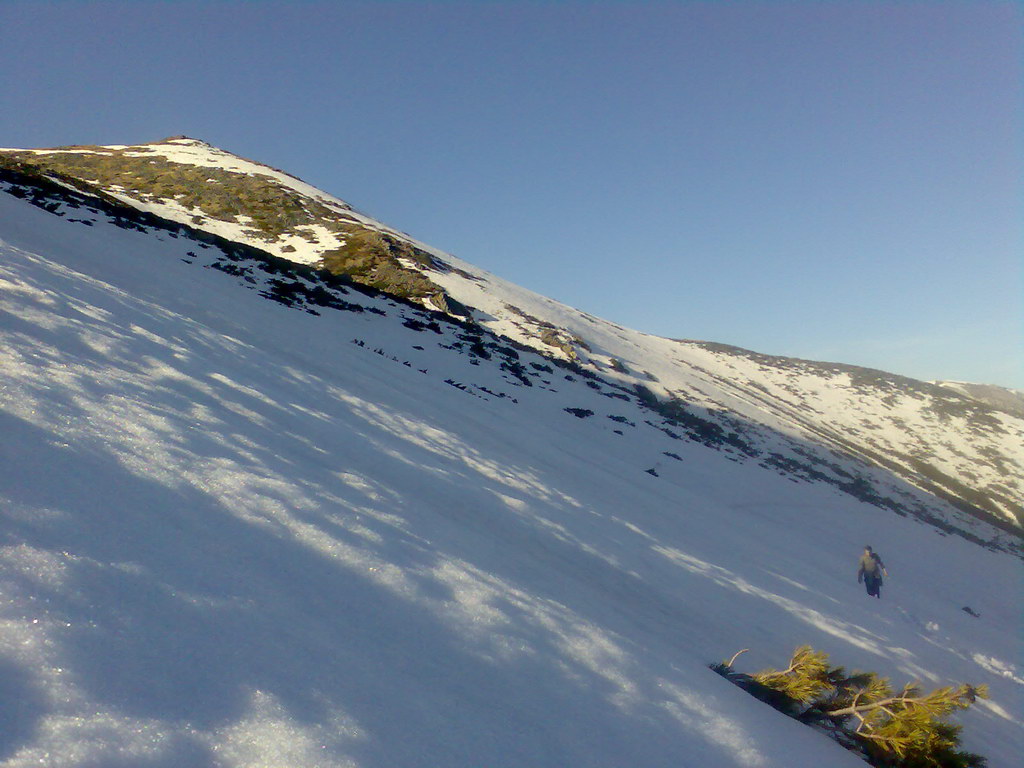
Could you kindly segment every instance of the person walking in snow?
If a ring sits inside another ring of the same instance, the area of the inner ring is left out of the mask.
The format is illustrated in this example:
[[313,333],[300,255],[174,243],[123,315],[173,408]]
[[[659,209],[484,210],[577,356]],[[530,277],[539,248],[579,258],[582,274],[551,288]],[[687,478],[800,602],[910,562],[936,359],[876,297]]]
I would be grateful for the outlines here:
[[873,596],[880,599],[880,591],[883,581],[883,575],[888,578],[888,574],[882,561],[878,554],[873,552],[871,546],[865,546],[864,552],[859,561],[858,578],[858,583],[864,582],[868,596]]

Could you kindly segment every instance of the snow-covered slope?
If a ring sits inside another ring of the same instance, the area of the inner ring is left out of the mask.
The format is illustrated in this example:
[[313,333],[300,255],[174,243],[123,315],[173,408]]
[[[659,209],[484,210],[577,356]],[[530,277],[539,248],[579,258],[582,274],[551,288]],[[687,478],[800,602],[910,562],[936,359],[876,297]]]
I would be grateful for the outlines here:
[[[599,341],[620,334],[641,351],[687,349],[721,380],[745,355],[644,337],[604,324],[579,364],[558,360],[528,331],[534,321],[507,309],[538,352],[407,302],[279,263],[253,249],[12,176],[0,183],[0,615],[0,766],[701,766],[854,766],[864,764],[825,737],[780,715],[710,672],[706,666],[748,646],[749,669],[781,664],[803,642],[829,651],[838,663],[932,684],[988,683],[993,697],[962,714],[965,746],[1000,768],[1013,766],[1024,744],[1016,587],[1020,568],[1006,537],[881,469],[834,455],[785,424],[692,407],[672,413],[634,390],[632,375],[668,376],[622,353],[623,366],[601,363]],[[855,560],[865,542],[882,552],[892,576],[881,601],[869,600],[855,581]],[[570,331],[585,316],[508,287],[507,304]],[[993,544],[991,550],[920,521],[926,517]],[[906,518],[876,504],[886,498],[922,514]]]
[[[459,317],[471,317],[480,327],[563,360],[570,360],[625,388],[658,398],[669,415],[694,409],[738,420],[747,426],[741,437],[770,464],[804,465],[806,477],[834,476],[832,453],[856,457],[942,499],[969,516],[997,523],[1019,536],[1024,485],[1024,418],[955,390],[863,368],[767,356],[723,345],[658,338],[617,326],[520,288],[358,213],[350,205],[283,173],[184,136],[146,145],[2,151],[0,156],[26,163],[91,190],[97,188],[138,208],[302,264],[325,264],[362,282]],[[804,460],[787,453],[778,457],[755,433],[762,429],[808,443],[815,458]],[[935,517],[897,498],[889,503],[903,513]],[[852,488],[846,477],[836,482]]]

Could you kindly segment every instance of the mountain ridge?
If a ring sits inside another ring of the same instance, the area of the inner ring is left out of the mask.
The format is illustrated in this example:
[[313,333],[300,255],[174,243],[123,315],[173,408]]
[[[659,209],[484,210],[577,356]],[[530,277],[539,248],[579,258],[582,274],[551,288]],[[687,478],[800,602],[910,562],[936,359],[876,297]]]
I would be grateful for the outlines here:
[[[237,157],[195,138],[173,137],[153,144],[0,151],[0,158],[96,190],[132,207],[262,251],[278,258],[322,269],[412,303],[470,323],[544,354],[576,364],[633,393],[639,392],[665,417],[678,419],[688,407],[735,415],[756,424],[854,456],[893,473],[969,514],[1014,532],[1022,527],[1017,499],[1024,488],[1024,462],[1014,445],[1024,440],[1024,427],[1019,420],[961,392],[870,369],[765,355],[718,343],[667,340],[627,329],[529,292],[354,211],[349,204],[269,166]],[[285,202],[286,213],[264,214],[268,200]]]

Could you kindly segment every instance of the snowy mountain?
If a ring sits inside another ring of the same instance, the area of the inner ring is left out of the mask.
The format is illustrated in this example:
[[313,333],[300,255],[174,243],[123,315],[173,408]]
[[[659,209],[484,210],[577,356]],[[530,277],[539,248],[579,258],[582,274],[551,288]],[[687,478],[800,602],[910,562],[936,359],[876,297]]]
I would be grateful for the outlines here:
[[[148,145],[5,151],[0,155],[35,170],[50,173],[88,192],[98,191],[136,208],[299,264],[314,265],[460,319],[468,319],[478,328],[579,366],[611,387],[642,397],[676,428],[696,421],[735,437],[733,447],[742,455],[801,478],[827,482],[888,507],[969,536],[992,540],[986,528],[976,529],[972,517],[1000,526],[1019,536],[1022,526],[1020,499],[1024,493],[1024,420],[968,393],[863,368],[773,357],[717,344],[662,339],[622,328],[519,288],[354,211],[350,205],[275,169],[242,159],[197,140],[179,137]],[[893,476],[927,493],[923,497],[878,481]]]
[[[780,663],[802,642],[828,649],[838,662],[928,684],[988,683],[994,696],[962,715],[965,744],[997,766],[1011,766],[1022,745],[1016,607],[1007,595],[1019,571],[1023,419],[958,391],[866,369],[767,356],[717,344],[663,339],[628,330],[528,292],[385,226],[292,177],[187,138],[147,145],[0,151],[0,444],[4,537],[0,542],[1,765],[123,766],[835,766],[864,764],[820,734],[782,716],[711,673],[706,666],[749,646],[752,668]],[[893,576],[882,601],[869,602],[854,580],[856,556],[867,541],[884,554]]]

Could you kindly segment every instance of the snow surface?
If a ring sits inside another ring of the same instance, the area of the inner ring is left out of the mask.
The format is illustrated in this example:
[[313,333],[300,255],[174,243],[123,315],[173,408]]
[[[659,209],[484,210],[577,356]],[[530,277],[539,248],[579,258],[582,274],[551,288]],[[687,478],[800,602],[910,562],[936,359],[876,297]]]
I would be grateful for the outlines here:
[[[956,682],[988,683],[993,697],[961,715],[965,747],[988,756],[992,768],[1016,767],[1024,744],[1019,597],[1020,561],[857,501],[821,484],[799,484],[695,443],[671,443],[676,461],[644,434],[561,412],[601,402],[555,385],[513,391],[507,380],[433,345],[398,321],[406,309],[384,299],[351,298],[388,314],[325,312],[319,317],[266,301],[239,279],[202,266],[196,242],[105,225],[81,226],[0,193],[0,760],[2,766],[383,768],[545,766],[811,768],[864,765],[829,739],[754,700],[706,668],[746,646],[742,670],[781,664],[803,642],[828,651],[836,663],[935,686]],[[868,599],[855,579],[856,558],[866,542],[882,553],[891,575],[881,601]],[[445,382],[473,377],[490,386],[464,392]],[[661,456],[657,479],[641,471]]]

